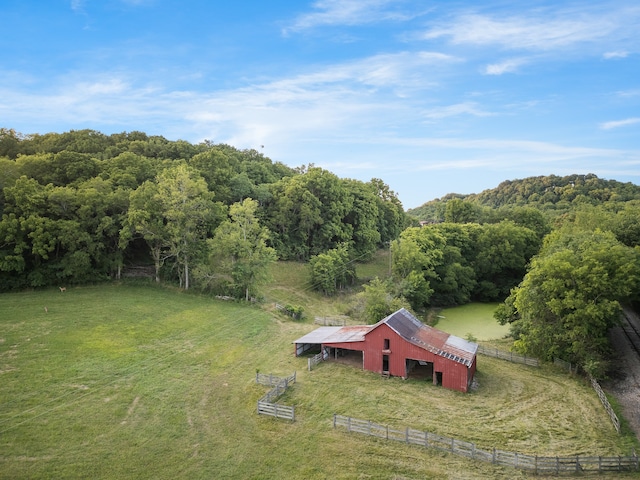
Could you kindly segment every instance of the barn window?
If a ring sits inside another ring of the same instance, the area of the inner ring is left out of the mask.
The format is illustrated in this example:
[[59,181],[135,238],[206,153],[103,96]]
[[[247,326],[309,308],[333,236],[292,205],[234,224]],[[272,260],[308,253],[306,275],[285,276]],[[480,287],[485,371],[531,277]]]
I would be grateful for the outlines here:
[[384,344],[383,349],[385,350],[389,350],[390,348],[390,339],[384,339]]

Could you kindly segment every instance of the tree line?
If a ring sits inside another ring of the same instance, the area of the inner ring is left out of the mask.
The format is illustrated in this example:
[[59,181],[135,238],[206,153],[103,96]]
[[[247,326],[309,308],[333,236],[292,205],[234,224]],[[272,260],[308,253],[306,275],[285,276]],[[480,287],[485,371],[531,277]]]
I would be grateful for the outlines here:
[[380,178],[365,182],[343,178],[313,165],[294,168],[272,161],[256,150],[242,150],[208,141],[197,144],[134,132],[106,135],[92,130],[26,135],[7,129],[0,129],[0,289],[9,289],[92,282],[120,276],[124,267],[152,263],[156,279],[175,282],[186,289],[194,287],[245,297],[252,296],[265,271],[265,265],[277,258],[304,261],[340,246],[348,250],[350,258],[366,259],[397,236],[410,223],[397,196]]
[[503,182],[495,189],[468,196],[452,194],[408,213],[424,221],[425,227],[407,229],[392,244],[393,260],[393,277],[385,281],[377,280],[364,288],[363,315],[383,316],[399,306],[408,304],[418,312],[434,306],[462,304],[472,300],[501,302],[495,318],[503,324],[509,324],[515,352],[547,360],[558,357],[581,366],[595,376],[604,376],[613,366],[614,353],[609,341],[609,329],[620,324],[622,305],[640,306],[640,187],[633,184],[599,179],[594,175],[575,175],[560,177],[551,176]]

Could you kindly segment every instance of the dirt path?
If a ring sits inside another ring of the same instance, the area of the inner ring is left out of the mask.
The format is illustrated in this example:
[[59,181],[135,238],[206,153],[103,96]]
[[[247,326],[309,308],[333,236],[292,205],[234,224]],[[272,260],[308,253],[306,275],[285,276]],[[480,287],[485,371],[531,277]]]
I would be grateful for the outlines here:
[[[620,326],[611,331],[611,340],[618,357],[619,368],[611,379],[603,384],[607,391],[616,397],[622,408],[623,414],[625,418],[636,435],[640,440],[640,357],[633,348],[629,340]],[[625,313],[640,331],[640,318],[635,312],[625,309]]]

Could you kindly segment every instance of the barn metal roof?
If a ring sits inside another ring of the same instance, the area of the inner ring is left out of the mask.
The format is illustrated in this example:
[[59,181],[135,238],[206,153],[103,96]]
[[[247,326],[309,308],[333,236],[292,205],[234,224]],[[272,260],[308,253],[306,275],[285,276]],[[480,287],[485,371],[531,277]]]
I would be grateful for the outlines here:
[[406,340],[416,345],[433,353],[450,359],[468,366],[472,364],[477,351],[478,345],[476,344],[426,325],[421,322],[404,308],[395,312],[379,322],[372,329],[382,324],[386,324],[402,337]]
[[312,344],[335,343],[339,343],[360,342],[364,341],[364,335],[371,329],[372,325],[360,325],[358,326],[320,327],[295,341],[292,343],[299,344]]

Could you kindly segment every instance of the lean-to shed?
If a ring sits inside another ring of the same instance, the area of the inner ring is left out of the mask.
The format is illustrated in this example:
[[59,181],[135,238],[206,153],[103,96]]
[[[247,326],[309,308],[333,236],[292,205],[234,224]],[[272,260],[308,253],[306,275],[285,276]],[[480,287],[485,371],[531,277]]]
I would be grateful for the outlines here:
[[324,358],[337,357],[345,355],[355,356],[362,361],[362,368],[373,372],[406,378],[416,373],[431,379],[434,385],[441,385],[446,388],[467,392],[476,370],[476,360],[477,344],[449,334],[424,324],[405,309],[400,309],[374,325],[335,327],[321,327],[295,341],[296,355],[312,350],[322,352]]

